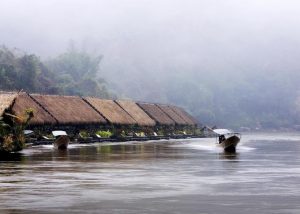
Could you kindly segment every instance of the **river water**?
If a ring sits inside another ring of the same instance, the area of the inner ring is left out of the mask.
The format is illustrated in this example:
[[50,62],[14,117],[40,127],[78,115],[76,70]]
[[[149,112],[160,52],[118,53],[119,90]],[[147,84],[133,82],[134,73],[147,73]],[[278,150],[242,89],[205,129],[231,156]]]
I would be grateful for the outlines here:
[[300,213],[300,134],[294,133],[281,133],[263,134],[244,134],[235,154],[226,154],[217,146],[214,138],[161,141],[118,143],[107,143],[84,145],[72,144],[67,151],[62,152],[54,150],[51,146],[38,146],[25,149],[22,153],[0,158],[0,213],[134,213],[138,214],[147,213],[221,213],[242,214],[252,213]]

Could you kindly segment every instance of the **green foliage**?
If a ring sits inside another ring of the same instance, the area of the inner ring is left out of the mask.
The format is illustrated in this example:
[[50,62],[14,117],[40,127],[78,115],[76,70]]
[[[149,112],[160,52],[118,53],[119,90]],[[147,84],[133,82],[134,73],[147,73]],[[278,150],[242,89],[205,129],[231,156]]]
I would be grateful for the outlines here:
[[103,56],[99,56],[93,57],[88,54],[89,53],[78,51],[75,47],[71,47],[66,53],[62,54],[54,59],[49,61],[49,64],[53,71],[57,72],[59,74],[70,74],[74,81],[79,81],[86,78],[92,77],[96,77],[102,57]]
[[140,137],[145,137],[146,136],[144,132],[135,132],[135,134],[134,132],[135,136]]
[[19,151],[23,149],[25,145],[25,140],[24,131],[29,122],[34,115],[33,115],[33,110],[29,109],[25,111],[24,115],[20,115],[16,116],[17,115],[6,114],[10,119],[11,120],[13,125],[10,126],[2,120],[0,120],[0,153],[2,152],[6,153]]
[[[160,72],[147,72],[136,69],[131,75],[128,70],[122,74],[118,71],[117,75],[111,75],[110,82],[118,93],[139,100],[173,104],[183,107],[203,124],[213,126],[233,128],[245,127],[254,128],[270,128],[291,127],[300,124],[300,86],[298,82],[300,78],[300,72],[283,67],[270,70],[264,67],[251,68],[245,67],[230,70],[221,68],[219,72],[205,67],[197,68],[179,68],[175,66]],[[29,92],[52,94],[79,95],[84,96],[95,96],[109,99],[113,96],[108,89],[106,81],[102,78],[100,66],[102,55],[95,56],[88,53],[71,48],[64,53],[45,62],[41,61],[37,56],[18,52],[2,47],[0,51],[0,90],[18,90],[23,89]],[[107,71],[108,76],[113,72]]]
[[62,93],[72,95],[92,96],[96,96],[109,99],[110,95],[106,88],[106,81],[103,79],[98,77],[100,69],[100,63],[103,56],[92,56],[85,52],[79,51],[74,48],[71,48],[66,52],[57,57],[47,61],[47,65],[50,70],[57,75],[56,78],[56,82],[58,83],[58,87],[61,89]]
[[123,129],[120,133],[121,138],[122,137],[126,137],[127,135],[125,131]]
[[86,131],[85,130],[81,130],[79,133],[80,136],[84,138],[86,138],[90,137],[90,134]]
[[164,136],[165,134],[163,130],[157,130],[157,132],[156,133],[160,136]]
[[9,133],[10,126],[3,121],[3,118],[0,118],[0,141],[1,143],[1,139]]
[[5,47],[0,48],[0,90],[20,90],[22,89],[28,92],[52,94],[78,95],[85,96],[95,96],[105,98],[110,98],[111,94],[108,92],[105,80],[99,77],[99,69],[102,56],[93,56],[87,53],[71,49],[61,55],[46,62],[42,62],[37,56],[31,55],[10,50]]
[[107,138],[111,137],[113,134],[113,133],[108,130],[106,131],[102,131],[100,130],[96,132],[96,134],[102,137]]

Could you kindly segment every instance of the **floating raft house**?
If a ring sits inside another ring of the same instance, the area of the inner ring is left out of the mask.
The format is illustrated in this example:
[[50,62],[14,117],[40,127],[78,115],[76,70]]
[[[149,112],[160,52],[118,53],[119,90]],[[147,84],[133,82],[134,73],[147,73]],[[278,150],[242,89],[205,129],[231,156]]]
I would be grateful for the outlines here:
[[88,103],[101,114],[104,118],[108,120],[109,123],[119,125],[134,125],[138,123],[125,111],[115,102],[113,100],[99,99],[100,98],[85,97],[84,100]]
[[17,93],[11,92],[1,92],[0,90],[0,117],[3,116],[4,112],[12,106],[15,100],[15,99],[18,95]]
[[23,115],[25,110],[28,109],[32,109],[34,114],[34,116],[29,122],[30,125],[53,125],[57,124],[57,122],[49,112],[48,112],[38,103],[29,95],[25,93],[21,93],[17,95],[14,103],[11,110],[14,115]]
[[32,94],[22,92],[0,92],[0,117],[4,117],[6,121],[5,112],[17,115],[23,115],[28,108],[33,110],[34,116],[29,123],[30,128],[41,131],[47,131],[57,129],[57,128],[74,132],[81,130],[93,131],[98,130],[112,130],[116,128],[119,130],[127,130],[128,132],[143,131],[149,134],[159,130],[172,135],[174,131],[193,130],[197,127],[197,121],[183,109],[177,106],[160,104],[136,102],[127,100],[110,100],[91,97],[67,96]]
[[138,106],[135,102],[126,100],[116,100],[115,102],[125,111],[136,121],[139,126],[147,126],[152,127],[156,125],[156,122],[144,111]]
[[189,114],[182,108],[175,106],[171,106],[170,109],[171,107],[173,111],[177,113],[177,115],[179,115],[188,125],[193,126],[197,126],[198,123],[196,119],[194,118]]
[[73,96],[67,96],[45,95],[39,95],[33,94],[29,95],[46,110],[56,120],[58,124],[63,125],[76,125],[107,124],[106,120],[94,109],[84,101],[81,97]]
[[177,114],[171,107],[167,105],[157,104],[158,107],[174,121],[176,125],[182,125],[180,126],[189,125],[186,121]]
[[145,103],[138,103],[138,104],[152,119],[156,121],[158,125],[170,126],[174,126],[175,125],[175,121],[173,120],[163,111],[155,104]]

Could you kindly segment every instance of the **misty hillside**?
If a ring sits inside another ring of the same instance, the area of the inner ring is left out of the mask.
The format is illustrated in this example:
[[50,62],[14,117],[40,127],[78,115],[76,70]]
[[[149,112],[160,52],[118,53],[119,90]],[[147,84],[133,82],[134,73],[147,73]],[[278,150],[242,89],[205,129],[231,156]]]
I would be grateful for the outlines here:
[[33,54],[27,54],[18,50],[11,50],[3,46],[0,50],[0,90],[17,91],[22,90],[33,93],[54,94],[72,95],[91,96],[96,96],[104,98],[109,98],[113,96],[106,88],[106,83],[104,79],[99,77],[99,65],[101,61],[101,56],[97,56],[93,57],[86,53],[71,49],[64,53],[50,60],[45,61],[41,61],[39,57]]
[[[300,124],[300,88],[299,84],[300,74],[300,32],[299,28],[300,22],[300,2],[292,0],[282,1],[273,1],[247,0],[242,2],[237,0],[221,1],[167,0],[163,1],[153,0],[139,0],[111,1],[97,0],[77,1],[65,0],[41,1],[29,0],[25,2],[19,0],[2,2],[2,11],[0,15],[1,43],[11,49],[16,48],[34,54],[46,69],[36,72],[39,83],[45,82],[45,88],[38,84],[34,86],[34,91],[44,90],[68,94],[98,94],[103,97],[113,96],[111,91],[120,98],[129,98],[137,100],[175,104],[184,107],[204,124],[237,128],[241,127],[260,128],[293,128]],[[67,52],[74,43],[76,50],[84,55],[75,56]],[[86,54],[90,57],[88,64],[91,69],[85,69]],[[65,67],[70,62],[72,67]],[[1,89],[6,88],[1,84]]]
[[[241,73],[235,72],[228,72],[223,75],[211,72],[187,72],[175,70],[168,75],[151,74],[151,73],[139,76],[135,75],[136,81],[130,77],[125,82],[117,79],[113,79],[114,85],[120,92],[139,100],[177,104],[187,109],[203,123],[205,124],[234,127],[269,128],[290,127],[300,123],[299,106],[300,91],[298,82],[300,78],[300,72],[298,73],[282,70],[265,73],[259,71],[253,72],[250,71]],[[148,81],[153,79],[153,83]]]
[[98,77],[104,72],[100,70],[101,56],[95,56],[72,49],[45,62],[41,61],[38,56],[13,51],[3,47],[0,51],[0,90],[24,90],[37,93],[94,96],[105,98],[115,98],[117,97],[108,91],[115,91],[118,98],[129,98],[145,101],[180,105],[192,113],[203,124],[234,127],[267,128],[291,127],[299,124],[300,116],[300,98],[298,81],[300,77],[300,73],[278,70],[267,73],[246,71],[242,72],[227,72],[222,75],[218,73],[180,70],[168,73],[164,71],[160,74],[144,71],[143,75],[126,73],[126,75],[112,78],[106,73],[108,84],[105,79]]

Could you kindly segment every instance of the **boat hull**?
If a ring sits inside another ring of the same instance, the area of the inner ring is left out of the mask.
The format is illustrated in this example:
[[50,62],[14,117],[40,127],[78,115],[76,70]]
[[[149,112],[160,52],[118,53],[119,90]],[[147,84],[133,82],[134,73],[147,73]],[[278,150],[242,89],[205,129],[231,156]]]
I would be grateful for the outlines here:
[[70,141],[70,139],[67,135],[63,135],[61,136],[60,136],[57,138],[53,144],[54,146],[54,148],[58,149],[63,150],[68,148],[68,145]]
[[228,138],[221,143],[219,144],[222,148],[223,146],[224,151],[229,152],[234,152],[236,151],[236,147],[240,140],[240,138],[234,135],[235,136],[232,136]]

